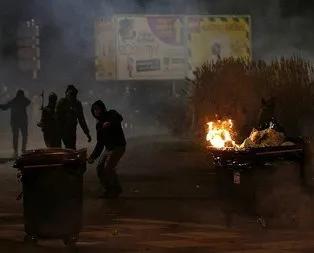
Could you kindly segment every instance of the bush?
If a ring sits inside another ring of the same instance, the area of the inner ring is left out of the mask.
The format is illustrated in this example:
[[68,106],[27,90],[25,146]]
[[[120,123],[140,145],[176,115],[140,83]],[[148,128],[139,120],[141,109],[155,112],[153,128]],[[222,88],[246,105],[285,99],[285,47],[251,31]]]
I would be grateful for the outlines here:
[[248,62],[242,59],[227,58],[216,62],[208,62],[196,69],[193,80],[187,79],[189,94],[191,111],[193,111],[195,132],[203,136],[205,123],[210,120],[214,120],[217,115],[221,118],[230,118],[234,120],[236,132],[239,133],[238,139],[242,139],[247,136],[256,123],[258,111],[261,105],[261,98],[275,97],[276,113],[277,117],[289,135],[300,135],[302,130],[302,124],[311,120],[311,116],[313,105],[313,91],[312,87],[313,79],[313,68],[310,63],[300,58],[289,58],[275,59],[269,63],[262,61],[256,61]]
[[159,120],[160,124],[166,127],[170,132],[173,136],[181,137],[185,136],[189,133],[191,120],[189,120],[189,114],[187,111],[188,107],[183,99],[179,97],[175,98],[173,98],[167,103],[163,106],[159,113]]

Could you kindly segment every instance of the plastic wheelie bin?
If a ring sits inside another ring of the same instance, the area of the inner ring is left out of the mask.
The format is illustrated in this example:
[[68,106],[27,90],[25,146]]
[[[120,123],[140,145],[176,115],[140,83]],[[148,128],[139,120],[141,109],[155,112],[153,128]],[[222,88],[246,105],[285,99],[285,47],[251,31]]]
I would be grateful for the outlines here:
[[62,239],[66,247],[75,248],[81,228],[83,196],[83,176],[86,170],[86,149],[79,150],[57,149],[40,149],[26,152],[20,157],[16,161],[14,165],[19,171],[23,192],[22,191],[24,215],[25,241],[36,244],[38,239]]

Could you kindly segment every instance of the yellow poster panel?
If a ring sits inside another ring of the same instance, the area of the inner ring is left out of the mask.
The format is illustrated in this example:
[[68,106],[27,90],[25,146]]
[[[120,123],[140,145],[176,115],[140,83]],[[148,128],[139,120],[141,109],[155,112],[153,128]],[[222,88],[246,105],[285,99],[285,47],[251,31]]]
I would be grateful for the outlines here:
[[100,81],[109,80],[115,80],[115,31],[114,26],[113,19],[109,18],[110,19],[104,19],[102,18],[95,21],[94,27],[95,37],[95,62],[96,76],[96,80]]
[[251,23],[250,16],[188,16],[186,20],[189,56],[188,61],[188,76],[193,78],[193,71],[207,61],[215,61],[222,58],[229,57],[251,59]]

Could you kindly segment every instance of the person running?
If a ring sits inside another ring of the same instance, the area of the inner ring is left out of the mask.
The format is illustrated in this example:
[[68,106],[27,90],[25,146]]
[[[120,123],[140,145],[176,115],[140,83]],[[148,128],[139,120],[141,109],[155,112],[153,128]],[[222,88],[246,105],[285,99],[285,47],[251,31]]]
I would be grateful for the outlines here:
[[107,110],[105,104],[101,100],[97,100],[92,106],[91,110],[92,114],[97,120],[96,128],[97,132],[97,143],[92,153],[88,159],[88,163],[92,164],[101,154],[105,147],[105,151],[101,158],[97,167],[97,173],[101,184],[104,190],[104,194],[100,197],[107,198],[117,198],[122,193],[122,189],[116,170],[118,164],[125,152],[126,146],[126,142],[123,130],[121,124],[123,118],[116,110]]

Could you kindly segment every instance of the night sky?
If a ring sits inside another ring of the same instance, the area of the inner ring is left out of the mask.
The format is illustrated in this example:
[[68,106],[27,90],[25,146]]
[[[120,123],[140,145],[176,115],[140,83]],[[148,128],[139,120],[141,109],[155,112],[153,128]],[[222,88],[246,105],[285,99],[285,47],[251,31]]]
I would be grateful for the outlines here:
[[93,0],[55,0],[51,1],[35,0],[0,0],[0,24],[1,28],[0,45],[3,62],[7,68],[14,65],[14,59],[16,55],[16,31],[18,22],[35,17],[41,26],[41,44],[43,68],[41,72],[47,72],[47,79],[54,77],[56,72],[60,76],[66,75],[65,68],[67,72],[76,71],[83,72],[88,69],[89,77],[93,76],[93,22],[96,17],[100,17],[123,13],[172,14],[251,14],[253,22],[253,47],[254,57],[264,59],[274,56],[290,54],[295,50],[304,52],[309,58],[314,59],[314,49],[312,45],[314,35],[312,31],[314,12],[314,1],[306,0],[282,0],[278,2],[274,0],[259,0],[255,1],[243,0],[231,0],[227,1],[217,0],[210,1],[192,0],[174,0],[170,1],[164,0],[117,0],[113,1]]

